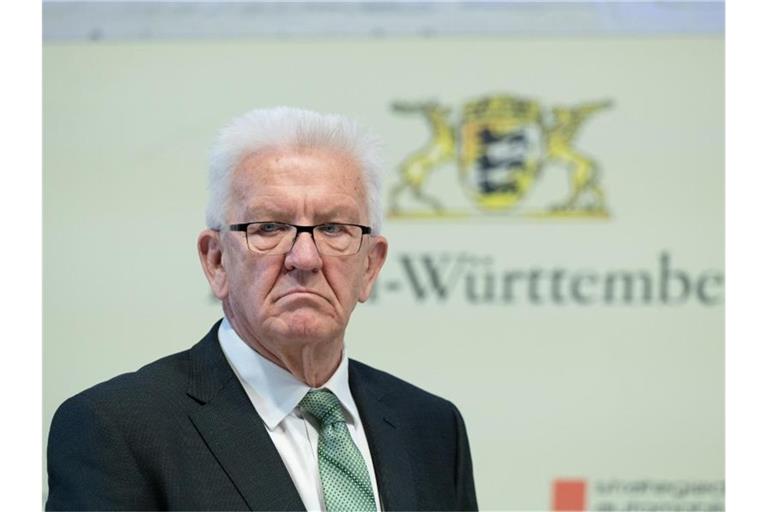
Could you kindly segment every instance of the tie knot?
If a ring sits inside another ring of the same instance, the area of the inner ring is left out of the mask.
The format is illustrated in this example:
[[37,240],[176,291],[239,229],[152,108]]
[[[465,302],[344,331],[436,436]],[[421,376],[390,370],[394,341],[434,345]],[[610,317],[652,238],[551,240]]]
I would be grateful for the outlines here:
[[345,421],[341,404],[336,396],[329,390],[323,389],[321,390],[309,391],[301,401],[299,405],[303,411],[315,417],[320,424],[321,428],[332,424]]

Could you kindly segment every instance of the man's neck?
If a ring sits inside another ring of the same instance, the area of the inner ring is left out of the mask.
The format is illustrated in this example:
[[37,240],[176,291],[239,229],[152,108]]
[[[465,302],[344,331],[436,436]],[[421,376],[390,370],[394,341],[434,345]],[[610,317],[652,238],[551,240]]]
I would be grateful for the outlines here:
[[[341,363],[343,352],[343,340],[336,340],[322,341],[314,340],[310,343],[302,344],[291,343],[290,340],[274,340],[270,344],[264,343],[255,336],[251,336],[244,330],[239,328],[236,321],[228,317],[228,321],[241,340],[267,360],[286,370],[299,380],[314,388],[319,388],[329,380]],[[278,347],[289,347],[293,350],[271,351],[267,346]]]

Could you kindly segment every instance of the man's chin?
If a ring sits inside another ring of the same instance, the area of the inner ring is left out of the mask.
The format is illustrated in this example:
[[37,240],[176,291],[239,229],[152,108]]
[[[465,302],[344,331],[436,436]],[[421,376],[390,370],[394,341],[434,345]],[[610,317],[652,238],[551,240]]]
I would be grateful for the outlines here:
[[320,313],[314,309],[301,308],[281,315],[279,321],[275,323],[274,327],[281,338],[288,340],[289,343],[298,342],[319,342],[334,339],[340,336],[342,329],[326,315]]

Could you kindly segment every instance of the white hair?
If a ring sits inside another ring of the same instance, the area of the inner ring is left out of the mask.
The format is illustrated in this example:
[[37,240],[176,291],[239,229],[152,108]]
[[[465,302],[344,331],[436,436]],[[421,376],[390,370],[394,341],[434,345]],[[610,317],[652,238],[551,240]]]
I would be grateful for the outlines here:
[[378,138],[351,119],[336,114],[324,114],[292,107],[276,107],[267,109],[255,109],[233,120],[221,130],[211,152],[209,163],[209,197],[206,215],[206,222],[209,228],[220,230],[225,226],[231,190],[231,180],[233,172],[245,157],[264,150],[275,148],[321,148],[341,151],[355,159],[360,167],[365,188],[369,220],[374,234],[380,233],[382,221],[381,188],[381,177],[382,167],[379,157],[380,143]]

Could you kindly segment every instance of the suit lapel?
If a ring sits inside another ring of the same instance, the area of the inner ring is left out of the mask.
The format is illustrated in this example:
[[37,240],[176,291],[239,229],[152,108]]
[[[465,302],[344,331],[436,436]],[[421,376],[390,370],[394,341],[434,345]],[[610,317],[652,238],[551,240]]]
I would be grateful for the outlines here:
[[226,360],[220,348],[217,334],[218,322],[204,339],[190,350],[190,379],[188,394],[202,405],[189,416],[198,431],[251,510],[304,510],[304,506],[288,473],[261,420]]
[[384,510],[417,510],[418,506],[410,456],[403,440],[402,430],[405,426],[392,408],[385,404],[386,390],[379,388],[373,380],[366,379],[362,374],[366,368],[355,361],[350,360],[349,373],[350,387],[363,422],[376,474],[377,483]]

